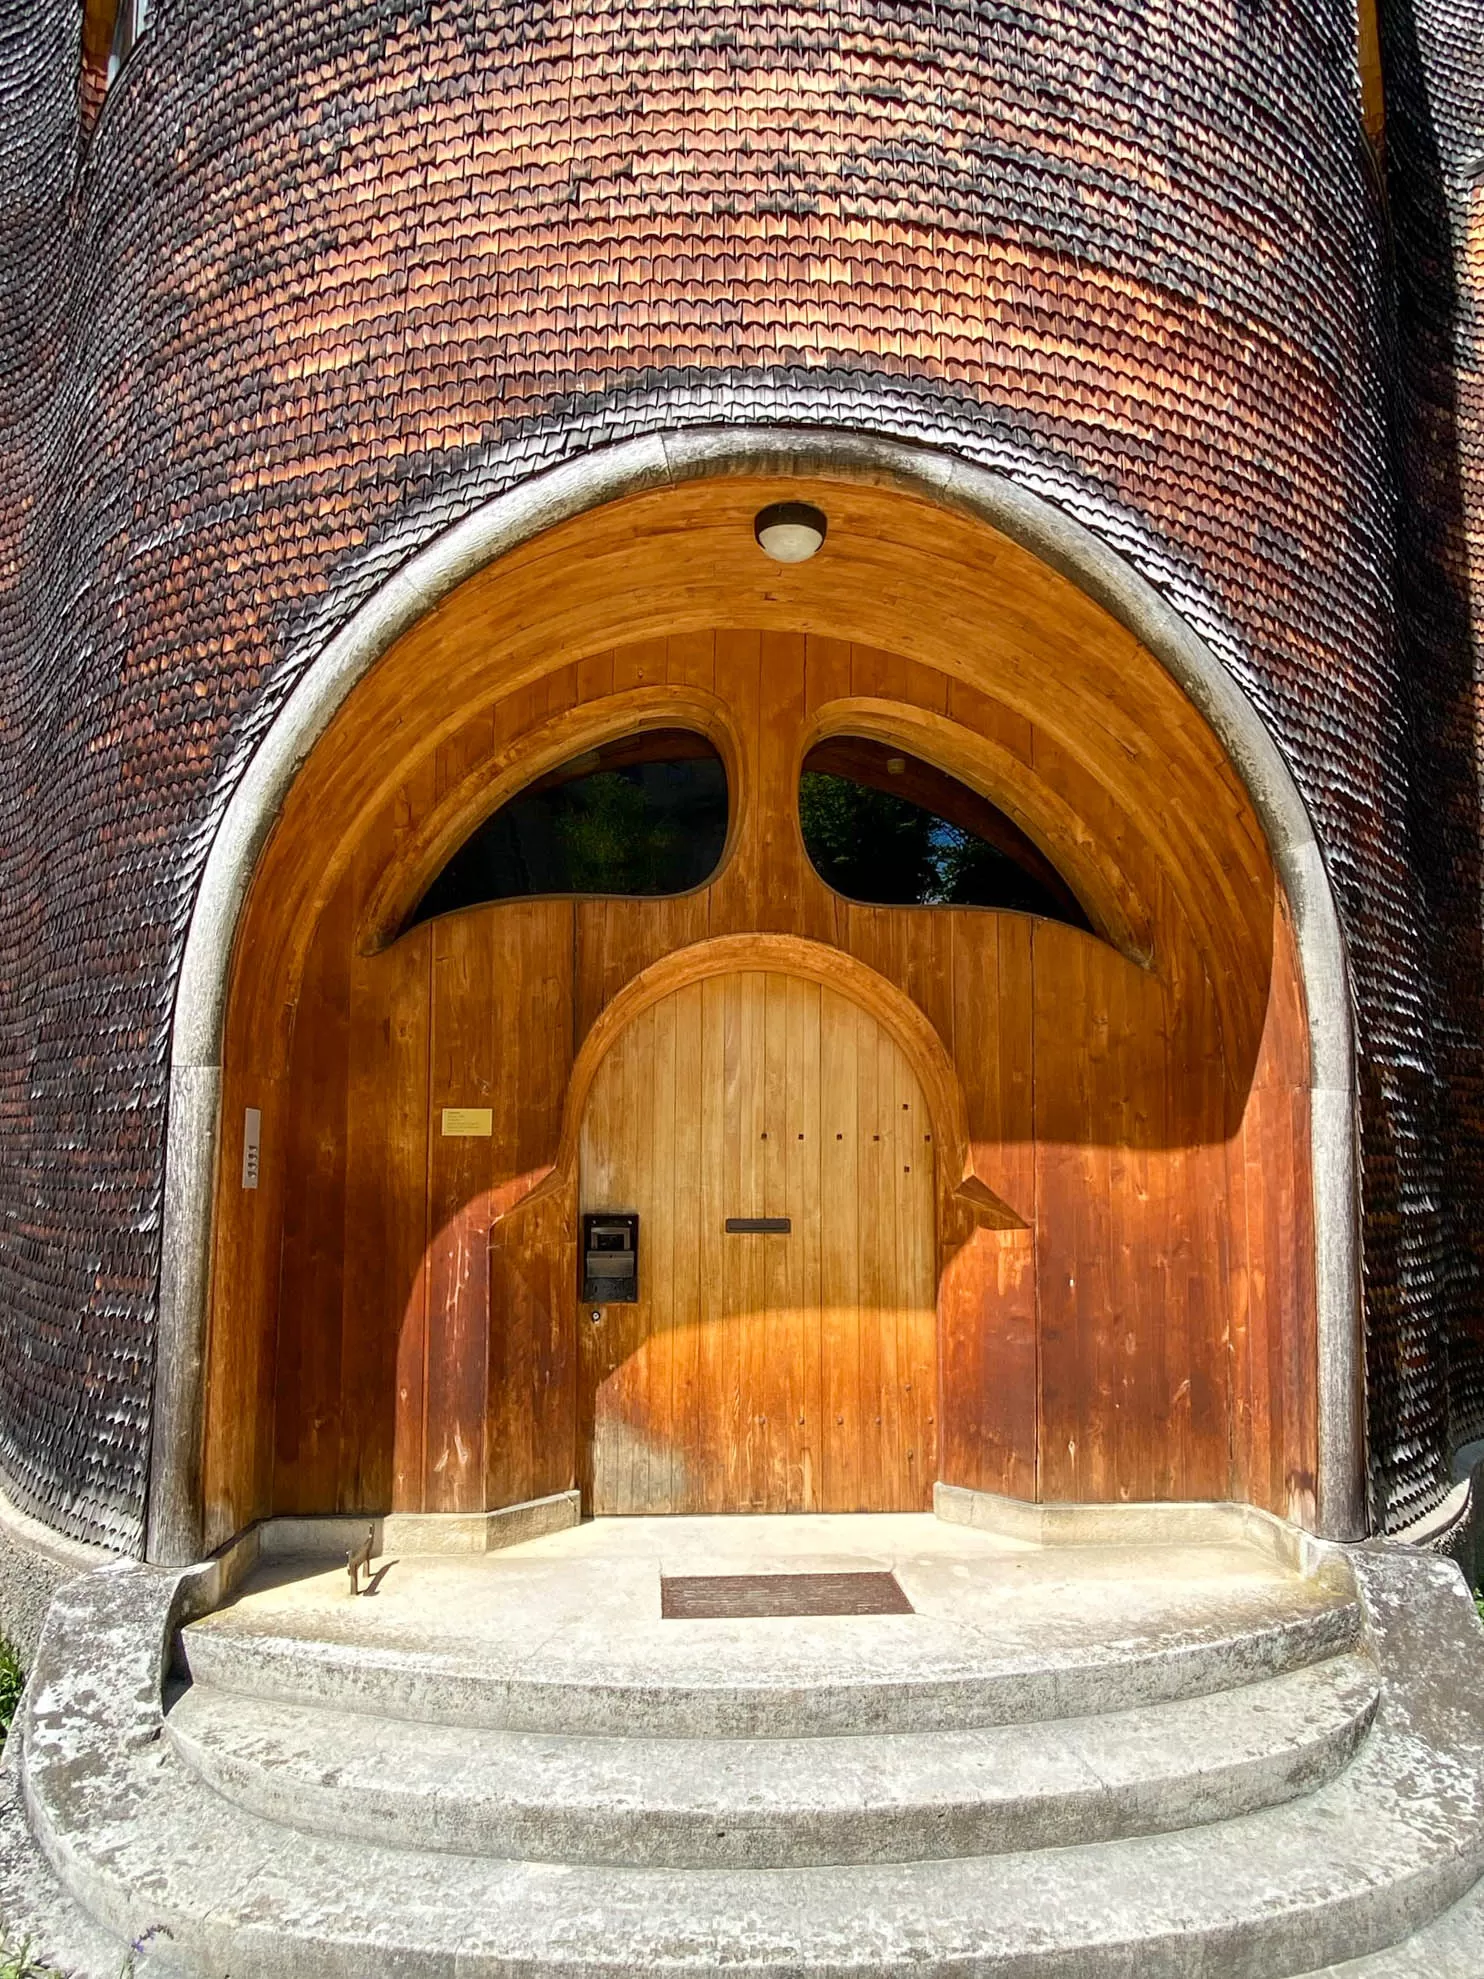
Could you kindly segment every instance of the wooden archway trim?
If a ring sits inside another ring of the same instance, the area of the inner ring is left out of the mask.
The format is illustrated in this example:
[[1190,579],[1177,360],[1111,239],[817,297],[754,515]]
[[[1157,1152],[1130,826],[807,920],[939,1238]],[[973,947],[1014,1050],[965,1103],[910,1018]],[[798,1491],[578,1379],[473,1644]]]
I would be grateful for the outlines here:
[[890,700],[851,696],[821,706],[803,733],[801,760],[817,743],[844,734],[903,747],[950,774],[1004,811],[1033,841],[1072,887],[1098,934],[1140,966],[1151,967],[1154,955],[1153,918],[1133,881],[1091,825],[1025,762],[1010,750],[944,715]]
[[951,1057],[932,1022],[912,999],[866,964],[838,949],[794,935],[747,933],[709,939],[672,952],[633,977],[601,1012],[577,1053],[568,1086],[557,1153],[551,1167],[533,1170],[508,1182],[492,1203],[495,1222],[561,1187],[575,1174],[583,1114],[600,1064],[620,1036],[643,1011],[684,988],[718,976],[749,971],[766,971],[811,980],[840,994],[873,1016],[901,1047],[923,1089],[938,1141],[942,1171],[954,1196],[987,1228],[1026,1229],[1026,1220],[989,1187],[976,1168],[964,1091]]
[[628,690],[565,710],[479,763],[449,789],[421,825],[403,841],[375,887],[360,930],[359,945],[365,955],[381,951],[396,939],[424,892],[450,856],[484,822],[534,780],[575,757],[624,735],[667,728],[684,728],[700,733],[716,747],[724,763],[730,795],[728,836],[718,871],[730,855],[751,800],[744,762],[718,697],[701,688],[655,685]]
[[[696,678],[688,641],[700,628],[737,627],[827,643],[831,661],[809,710],[868,688],[893,698],[923,682],[919,702],[986,728],[1095,822],[1145,889],[1159,943],[1160,976],[1113,967],[1126,994],[1205,992],[1231,1095],[1242,1096],[1255,1063],[1275,928],[1273,861],[1288,880],[1306,965],[1293,1017],[1314,1057],[1284,1063],[1260,1118],[1277,1120],[1290,1083],[1294,1169],[1270,1168],[1285,1208],[1271,1218],[1209,1190],[1201,1214],[1253,1232],[1255,1269],[1284,1250],[1266,1360],[1253,1330],[1256,1404],[1315,1363],[1306,1332],[1311,1256],[1322,1309],[1321,1414],[1351,1424],[1343,1389],[1354,1373],[1348,1252],[1350,1039],[1336,920],[1304,810],[1258,717],[1232,718],[1236,687],[1151,592],[1130,622],[1128,568],[1058,546],[1072,524],[1042,503],[1030,541],[1020,532],[1028,497],[982,475],[974,502],[938,475],[880,487],[828,474],[797,436],[771,436],[763,473],[739,430],[729,479],[652,489],[652,462],[621,483],[625,502],[578,501],[566,522],[541,482],[515,491],[397,574],[312,662],[236,788],[211,849],[191,925],[174,1022],[150,1557],[187,1561],[234,1530],[272,1501],[273,1430],[260,1405],[277,1349],[276,1209],[270,1194],[233,1191],[232,1142],[258,1090],[286,1095],[305,951],[352,860],[393,842],[464,745],[439,753],[473,714],[492,713],[477,746],[506,740],[495,703],[521,693],[522,712],[553,708],[536,683],[590,654],[664,638],[627,682]],[[1051,1256],[1073,1172],[1043,1195],[1035,1148],[1043,1086],[971,976],[951,971],[931,1009],[942,1036],[963,1052],[975,1128],[986,1133],[986,1175],[1026,1208]],[[826,554],[789,572],[759,557],[750,528],[759,503],[803,492],[826,502],[832,527]],[[1013,996],[1033,1024],[1055,950],[1106,972],[1117,950],[1056,928],[1008,928]],[[1313,1467],[1306,1421],[1296,1412],[1264,1447],[1233,1413],[1226,1442],[1264,1475],[1259,1500],[1281,1509]],[[1028,1255],[1015,1320],[1031,1357],[1022,1392],[1040,1396],[1040,1266]],[[1323,1188],[1320,1244],[1289,1240],[1288,1205],[1304,1211],[1310,1144]],[[844,906],[797,930],[804,937],[859,919],[863,959],[889,965],[867,910]],[[543,1168],[561,1142],[561,1120],[548,1113],[515,1158]],[[1320,1455],[1327,1504],[1352,1472],[1343,1439]],[[563,1105],[571,1031],[564,1024],[550,1095]],[[208,1364],[216,1442],[202,1436],[201,1371]],[[1004,1386],[998,1360],[970,1374],[974,1395]],[[894,670],[854,672],[857,649],[891,655]],[[209,1336],[204,1321],[211,1279],[225,1289]],[[595,973],[584,994],[581,1036],[603,984]],[[1048,1135],[1048,1160],[1057,1162],[1075,1133]],[[675,917],[694,939],[711,931],[700,915]],[[363,917],[348,914],[338,938],[350,950]],[[737,734],[750,743],[751,703],[743,703]],[[1263,1140],[1247,1166],[1270,1172]],[[372,965],[391,971],[414,943]],[[940,1134],[940,1188],[952,1183]],[[1324,996],[1322,1022],[1302,1000]]]

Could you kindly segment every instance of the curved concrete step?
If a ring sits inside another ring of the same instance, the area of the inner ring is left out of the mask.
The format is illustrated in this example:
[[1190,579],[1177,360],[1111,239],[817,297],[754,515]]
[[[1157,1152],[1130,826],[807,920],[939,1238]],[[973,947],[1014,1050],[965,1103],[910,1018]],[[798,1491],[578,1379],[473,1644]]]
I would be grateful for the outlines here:
[[1224,1693],[1044,1726],[771,1740],[644,1739],[499,1732],[373,1719],[191,1686],[166,1716],[167,1736],[186,1764],[226,1798],[262,1817],[311,1831],[409,1847],[549,1862],[659,1866],[772,1867],[922,1860],[1075,1844],[1197,1825],[1277,1804],[1322,1785],[1353,1757],[1376,1709],[1377,1673],[1368,1655],[1350,1654]]
[[225,1801],[186,1768],[160,1733],[158,1669],[169,1601],[143,1568],[72,1584],[54,1607],[22,1716],[24,1785],[31,1828],[70,1892],[124,1941],[163,1925],[174,1957],[188,1973],[236,1979],[327,1979],[394,1971],[403,1979],[589,1979],[653,1966],[694,1979],[741,1971],[774,1979],[870,1972],[913,1979],[1187,1979],[1286,1979],[1396,1944],[1463,1894],[1484,1866],[1484,1640],[1456,1570],[1428,1556],[1356,1554],[1383,1686],[1374,1726],[1353,1762],[1320,1790],[1279,1806],[1184,1832],[1002,1855],[839,1867],[670,1869],[532,1864],[410,1850],[286,1829]]
[[894,1564],[917,1612],[906,1615],[766,1621],[661,1621],[657,1571],[554,1572],[548,1559],[494,1561],[475,1584],[494,1618],[480,1631],[460,1634],[437,1608],[439,1563],[407,1563],[428,1576],[426,1609],[415,1578],[396,1604],[345,1599],[343,1570],[309,1586],[304,1607],[252,1595],[181,1631],[180,1661],[193,1683],[272,1700],[493,1730],[651,1737],[759,1738],[959,1730],[1097,1714],[1229,1689],[1353,1650],[1361,1640],[1360,1610],[1345,1574],[1309,1580],[1253,1566],[1254,1556],[1171,1550],[1153,1577],[1148,1553],[1128,1556],[1130,1581],[1077,1582],[1075,1561],[997,1561],[980,1583],[951,1581],[935,1563]]
[[1366,1955],[1302,1975],[1295,1975],[1293,1979],[1477,1979],[1484,1970],[1484,1881],[1476,1882],[1459,1902],[1401,1942]]

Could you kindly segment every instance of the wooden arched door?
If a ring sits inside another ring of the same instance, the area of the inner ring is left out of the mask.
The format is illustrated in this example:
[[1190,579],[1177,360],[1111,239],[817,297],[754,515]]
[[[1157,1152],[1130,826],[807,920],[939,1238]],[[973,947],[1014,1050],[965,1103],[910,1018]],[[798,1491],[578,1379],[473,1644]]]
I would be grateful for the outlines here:
[[[676,990],[635,1018],[599,1067],[585,1110],[581,1138],[581,1209],[639,1213],[639,1302],[580,1307],[579,1465],[587,1503],[595,1514],[911,1510],[928,1508],[936,1470],[935,1163],[933,1128],[919,1081],[894,1038],[868,1011],[818,983],[763,970],[723,975]],[[787,1231],[728,1230],[727,1223],[786,1219]]]

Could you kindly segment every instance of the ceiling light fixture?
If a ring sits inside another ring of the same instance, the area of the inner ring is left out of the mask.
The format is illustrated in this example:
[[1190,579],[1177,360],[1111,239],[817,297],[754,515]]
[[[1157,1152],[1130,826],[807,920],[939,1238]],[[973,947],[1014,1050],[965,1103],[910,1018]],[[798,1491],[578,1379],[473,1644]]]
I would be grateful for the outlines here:
[[827,530],[827,520],[823,512],[815,506],[800,502],[781,502],[762,508],[755,518],[754,533],[758,544],[771,559],[784,564],[797,564],[812,558],[823,545]]

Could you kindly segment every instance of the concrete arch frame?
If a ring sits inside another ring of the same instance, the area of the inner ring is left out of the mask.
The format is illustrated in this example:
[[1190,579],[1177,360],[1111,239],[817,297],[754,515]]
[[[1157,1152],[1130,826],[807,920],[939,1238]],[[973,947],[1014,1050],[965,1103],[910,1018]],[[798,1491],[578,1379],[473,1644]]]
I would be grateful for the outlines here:
[[172,1028],[159,1308],[146,1552],[157,1564],[186,1564],[202,1552],[201,1432],[223,1041],[234,936],[261,849],[301,765],[352,689],[399,637],[470,575],[560,522],[627,496],[708,477],[740,474],[817,475],[863,481],[912,495],[986,523],[1069,579],[1148,649],[1207,721],[1246,787],[1292,910],[1308,1010],[1319,1364],[1317,1527],[1328,1538],[1363,1536],[1363,1399],[1353,1018],[1343,933],[1317,836],[1287,764],[1257,709],[1208,644],[1115,549],[1062,510],[1005,476],[929,445],[828,428],[727,426],[656,432],[577,456],[495,497],[413,555],[318,650],[258,745],[233,793],[205,862],[183,954]]

